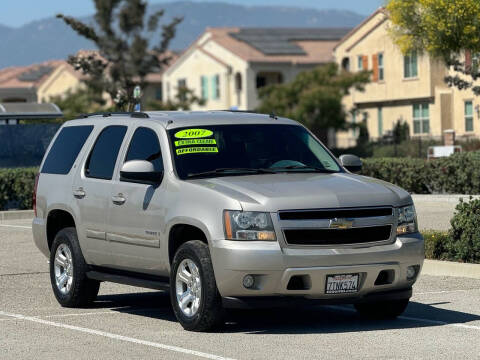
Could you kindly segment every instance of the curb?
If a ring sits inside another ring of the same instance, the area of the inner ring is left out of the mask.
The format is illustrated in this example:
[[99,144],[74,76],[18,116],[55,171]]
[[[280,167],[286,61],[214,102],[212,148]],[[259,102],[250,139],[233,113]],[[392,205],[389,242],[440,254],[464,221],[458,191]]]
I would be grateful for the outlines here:
[[465,277],[467,278],[480,279],[480,264],[459,263],[446,261],[432,260],[425,259],[423,267],[421,273],[422,275],[441,276]]
[[449,203],[451,202],[457,204],[462,197],[467,202],[470,198],[471,195],[473,199],[480,199],[480,195],[472,195],[454,194],[456,195],[450,194],[411,194],[412,199],[414,203],[419,202],[444,202]]
[[33,219],[34,215],[34,211],[32,210],[17,210],[15,211],[0,211],[0,221],[16,220],[29,219]]

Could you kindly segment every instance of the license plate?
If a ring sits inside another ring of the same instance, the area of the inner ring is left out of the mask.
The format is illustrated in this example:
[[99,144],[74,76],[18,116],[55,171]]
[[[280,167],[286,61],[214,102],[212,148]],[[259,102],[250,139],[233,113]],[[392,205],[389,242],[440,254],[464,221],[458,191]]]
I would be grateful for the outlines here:
[[358,291],[358,284],[359,274],[338,274],[336,275],[327,275],[325,293],[328,294],[335,294],[354,293]]

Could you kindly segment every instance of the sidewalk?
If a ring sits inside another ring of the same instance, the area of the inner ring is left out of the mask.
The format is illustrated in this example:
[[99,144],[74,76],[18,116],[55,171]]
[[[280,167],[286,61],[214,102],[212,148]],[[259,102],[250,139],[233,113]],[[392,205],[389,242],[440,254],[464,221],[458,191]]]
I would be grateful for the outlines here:
[[[450,221],[454,214],[455,208],[462,197],[467,202],[471,196],[467,195],[414,195],[412,197],[416,208],[419,225],[420,230],[436,230],[445,231],[450,228]],[[472,196],[477,199],[480,198],[480,196]]]

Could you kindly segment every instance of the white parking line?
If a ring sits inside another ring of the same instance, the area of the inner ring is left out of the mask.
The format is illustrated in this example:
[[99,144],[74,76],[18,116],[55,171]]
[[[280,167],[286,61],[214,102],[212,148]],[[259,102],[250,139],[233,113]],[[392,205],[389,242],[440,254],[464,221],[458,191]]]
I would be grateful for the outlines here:
[[[37,318],[43,317],[48,318],[65,317],[86,316],[102,314],[103,315],[108,314],[106,315],[132,314],[148,312],[164,312],[164,309],[152,308],[138,309],[134,309],[128,310],[128,306],[122,307],[116,307],[114,310],[106,311],[89,312],[79,313],[59,314],[47,315],[41,316],[43,315],[33,316]],[[118,311],[124,308],[124,311]]]
[[104,337],[117,340],[161,349],[195,356],[208,359],[221,360],[233,360],[233,359],[188,349],[139,339],[129,337],[97,330],[82,327],[74,326],[33,317],[0,311],[0,315],[33,322],[49,326],[57,327],[71,330]]
[[[469,329],[480,330],[480,326],[468,325],[456,323],[450,323],[442,321],[433,320],[429,319],[412,317],[404,316],[399,316],[398,319],[411,321],[428,323],[436,325],[442,325],[456,327]],[[356,312],[356,310],[340,306],[336,306],[332,305],[327,307],[337,310],[340,310],[348,312]]]
[[0,227],[9,227],[13,228],[30,229],[31,231],[32,227],[31,226],[27,226],[13,225],[4,224],[0,224]]
[[460,292],[464,292],[479,291],[480,289],[460,289],[456,290],[450,290],[438,291],[424,292],[414,293],[414,297],[416,295],[423,295],[438,294],[451,293]]
[[[82,316],[97,315],[116,314],[120,314],[120,312],[108,311],[103,311],[99,312],[93,312],[81,313],[61,314],[47,315],[42,317],[49,318],[68,317]],[[39,316],[34,316],[37,317],[41,317]]]

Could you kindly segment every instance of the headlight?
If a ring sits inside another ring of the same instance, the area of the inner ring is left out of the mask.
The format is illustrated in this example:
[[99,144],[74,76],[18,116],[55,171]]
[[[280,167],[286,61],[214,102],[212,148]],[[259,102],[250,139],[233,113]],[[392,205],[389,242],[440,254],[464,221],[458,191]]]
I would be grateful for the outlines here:
[[414,205],[410,205],[405,207],[399,208],[397,210],[398,216],[397,235],[401,235],[418,232],[417,219]]
[[277,239],[276,238],[270,214],[262,212],[237,211],[225,210],[224,213],[224,226],[226,239],[233,240],[251,240],[274,241]]

